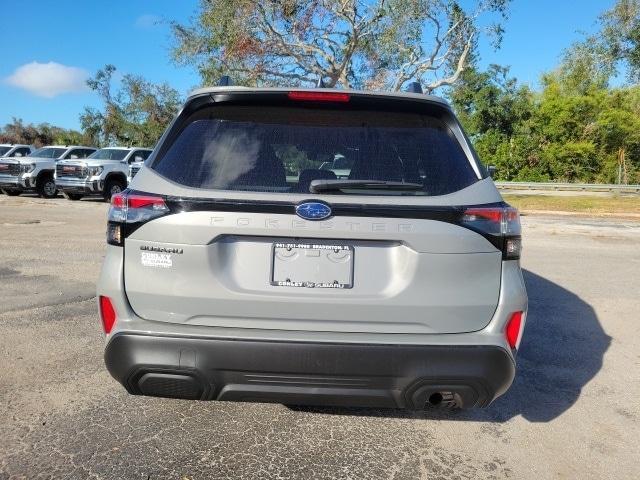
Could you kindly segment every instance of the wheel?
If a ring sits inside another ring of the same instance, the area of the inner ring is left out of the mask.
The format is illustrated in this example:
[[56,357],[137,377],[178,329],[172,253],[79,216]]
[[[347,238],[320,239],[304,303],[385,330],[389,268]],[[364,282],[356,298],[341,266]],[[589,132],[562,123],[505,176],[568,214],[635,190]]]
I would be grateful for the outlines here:
[[125,183],[120,180],[116,179],[109,179],[105,184],[103,196],[105,201],[109,202],[112,196],[119,193],[123,191],[126,187]]
[[2,192],[7,195],[10,196],[16,196],[20,195],[21,192],[18,190],[4,190],[3,188]]
[[44,198],[55,198],[57,195],[57,188],[54,181],[53,177],[47,175],[39,177],[36,182],[36,190],[39,195]]
[[74,201],[80,200],[83,196],[80,194],[62,191],[63,195],[66,199]]

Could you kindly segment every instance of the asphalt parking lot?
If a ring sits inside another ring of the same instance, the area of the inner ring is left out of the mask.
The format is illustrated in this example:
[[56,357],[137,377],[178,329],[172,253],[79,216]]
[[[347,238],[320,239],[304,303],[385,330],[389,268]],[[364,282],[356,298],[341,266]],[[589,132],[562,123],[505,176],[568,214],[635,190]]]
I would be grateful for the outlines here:
[[105,247],[104,235],[107,204],[91,200],[77,202],[0,195],[0,472],[0,478],[172,478],[349,479],[378,478],[400,479],[529,478],[640,478],[640,273],[640,222],[526,216],[523,265],[530,298],[529,318],[519,358],[519,373],[510,391],[486,410],[411,412],[388,410],[295,408],[274,404],[194,402],[128,396],[106,371],[102,359],[103,340],[95,303],[95,283]]

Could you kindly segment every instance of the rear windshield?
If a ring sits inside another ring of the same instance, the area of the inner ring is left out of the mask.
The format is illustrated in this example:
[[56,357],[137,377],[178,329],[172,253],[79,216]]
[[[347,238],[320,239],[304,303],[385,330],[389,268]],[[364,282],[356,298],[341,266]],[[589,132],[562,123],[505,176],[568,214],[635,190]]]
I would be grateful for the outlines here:
[[182,129],[151,167],[165,178],[186,186],[207,189],[289,193],[311,193],[309,189],[313,180],[381,181],[419,184],[410,189],[389,187],[383,189],[345,188],[322,192],[376,195],[441,195],[457,191],[479,181],[462,148],[450,129],[439,119],[420,113],[278,107],[218,106],[201,110],[182,123]]

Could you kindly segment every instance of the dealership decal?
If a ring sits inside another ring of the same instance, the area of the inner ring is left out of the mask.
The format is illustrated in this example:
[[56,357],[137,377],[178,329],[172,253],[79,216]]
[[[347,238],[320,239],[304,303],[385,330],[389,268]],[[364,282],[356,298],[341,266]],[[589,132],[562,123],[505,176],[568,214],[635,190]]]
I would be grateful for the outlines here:
[[141,251],[141,261],[142,265],[146,267],[167,268],[172,268],[172,255],[167,253],[160,253],[145,251]]

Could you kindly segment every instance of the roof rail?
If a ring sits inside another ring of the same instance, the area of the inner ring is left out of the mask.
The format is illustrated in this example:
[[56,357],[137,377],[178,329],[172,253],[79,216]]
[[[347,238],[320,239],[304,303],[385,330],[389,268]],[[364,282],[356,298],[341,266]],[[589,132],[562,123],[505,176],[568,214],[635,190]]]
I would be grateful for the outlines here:
[[405,91],[411,93],[416,93],[420,94],[424,93],[420,83],[415,81],[413,82],[412,82],[406,87]]
[[230,77],[227,75],[221,76],[218,82],[218,86],[231,86],[232,84]]

